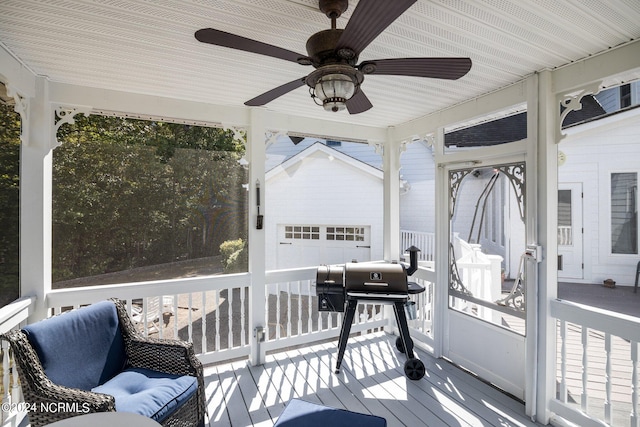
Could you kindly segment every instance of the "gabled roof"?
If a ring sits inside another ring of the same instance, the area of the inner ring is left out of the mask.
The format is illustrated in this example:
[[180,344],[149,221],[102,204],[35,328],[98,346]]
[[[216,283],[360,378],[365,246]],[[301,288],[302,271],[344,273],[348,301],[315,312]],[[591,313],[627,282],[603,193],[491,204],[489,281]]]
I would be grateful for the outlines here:
[[301,151],[267,172],[265,176],[267,181],[277,175],[300,165],[305,159],[309,159],[310,157],[319,153],[335,161],[339,161],[359,171],[363,172],[380,179],[383,179],[383,171],[353,157],[327,146],[321,142],[317,142]]

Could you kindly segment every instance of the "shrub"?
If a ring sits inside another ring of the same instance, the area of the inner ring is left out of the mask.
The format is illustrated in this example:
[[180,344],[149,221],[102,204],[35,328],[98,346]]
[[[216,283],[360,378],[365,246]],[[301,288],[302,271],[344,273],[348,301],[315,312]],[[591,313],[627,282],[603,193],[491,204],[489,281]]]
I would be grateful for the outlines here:
[[245,242],[241,239],[224,241],[220,246],[220,253],[222,257],[222,263],[225,273],[245,272],[248,268],[248,251]]

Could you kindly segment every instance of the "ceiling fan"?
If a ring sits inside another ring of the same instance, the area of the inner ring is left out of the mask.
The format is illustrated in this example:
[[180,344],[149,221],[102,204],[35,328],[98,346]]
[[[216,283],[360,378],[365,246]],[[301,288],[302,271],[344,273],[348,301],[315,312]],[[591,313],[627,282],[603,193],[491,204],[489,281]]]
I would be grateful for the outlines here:
[[471,60],[467,58],[452,57],[436,58],[400,58],[373,60],[357,63],[360,53],[382,32],[417,0],[360,0],[345,28],[341,29],[336,28],[336,20],[348,7],[348,0],[319,0],[319,8],[331,21],[331,28],[312,35],[306,43],[307,56],[289,50],[226,32],[210,28],[201,29],[195,32],[195,38],[201,42],[264,55],[306,65],[311,65],[316,69],[308,75],[286,83],[245,102],[246,106],[261,106],[301,86],[308,85],[312,99],[326,110],[335,112],[347,109],[350,114],[358,114],[370,109],[373,105],[361,89],[365,74],[425,77],[455,80],[465,75],[471,69]]

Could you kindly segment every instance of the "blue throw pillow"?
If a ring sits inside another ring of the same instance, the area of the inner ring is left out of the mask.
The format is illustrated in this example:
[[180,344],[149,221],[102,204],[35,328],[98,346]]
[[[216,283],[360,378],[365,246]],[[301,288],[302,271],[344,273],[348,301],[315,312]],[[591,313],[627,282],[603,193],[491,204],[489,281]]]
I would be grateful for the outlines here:
[[69,387],[90,390],[110,379],[123,369],[126,361],[123,338],[121,333],[115,304],[110,301],[105,301],[75,310],[29,325],[23,329],[38,355],[46,374],[53,383]]
[[328,407],[312,403],[298,399],[292,399],[278,419],[273,427],[298,427],[298,426],[311,427],[386,427],[386,421],[384,418],[372,415],[358,413],[346,410]]

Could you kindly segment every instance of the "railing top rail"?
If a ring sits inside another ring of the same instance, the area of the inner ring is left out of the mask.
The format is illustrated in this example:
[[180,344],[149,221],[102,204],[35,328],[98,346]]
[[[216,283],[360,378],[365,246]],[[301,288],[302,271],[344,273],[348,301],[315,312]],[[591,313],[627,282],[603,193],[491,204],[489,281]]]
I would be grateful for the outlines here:
[[315,279],[317,267],[303,267],[301,268],[288,269],[276,270],[270,270],[265,273],[265,279],[267,284],[272,283],[276,283],[284,281],[301,280]]
[[30,306],[35,302],[36,298],[35,296],[24,296],[16,300],[1,308],[0,309],[0,323],[2,323],[14,316],[16,314],[22,311]]
[[0,333],[4,333],[20,325],[20,323],[26,320],[29,314],[30,308],[37,298],[34,296],[26,296],[28,297],[23,297],[16,300],[4,307],[0,308]]
[[[89,304],[99,300],[115,297],[123,299],[129,299],[163,295],[172,295],[178,293],[200,292],[225,289],[236,287],[249,286],[250,282],[250,273],[244,273],[231,274],[164,280],[108,285],[53,290],[47,294],[47,307],[57,307],[81,304]],[[181,292],[176,292],[177,288]]]
[[562,320],[577,324],[636,342],[640,342],[640,318],[624,314],[622,314],[565,300],[556,299],[551,301],[550,312],[552,317]]

